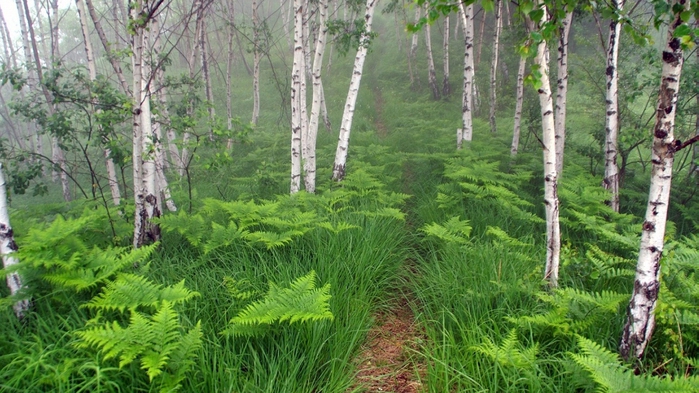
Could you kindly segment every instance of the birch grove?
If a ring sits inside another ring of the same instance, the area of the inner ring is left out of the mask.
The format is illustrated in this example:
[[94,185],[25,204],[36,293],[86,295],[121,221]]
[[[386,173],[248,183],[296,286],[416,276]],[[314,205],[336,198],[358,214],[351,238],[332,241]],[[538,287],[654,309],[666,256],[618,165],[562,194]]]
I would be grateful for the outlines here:
[[502,19],[501,15],[502,9],[502,0],[495,0],[495,27],[493,40],[490,76],[490,93],[489,116],[489,120],[491,133],[497,132],[496,121],[497,93],[497,73],[499,57],[498,58],[499,52],[500,34],[502,29]]
[[642,232],[632,296],[628,307],[627,318],[623,331],[620,344],[620,354],[625,359],[640,358],[644,353],[653,333],[655,325],[655,311],[661,286],[659,281],[660,271],[660,263],[664,246],[664,240],[672,179],[673,162],[676,151],[682,146],[676,142],[674,135],[675,120],[681,73],[684,61],[680,38],[674,36],[675,29],[684,24],[681,18],[682,11],[686,10],[691,3],[686,0],[675,0],[670,3],[674,18],[668,26],[667,36],[662,54],[662,69],[651,151],[651,174],[649,195]]

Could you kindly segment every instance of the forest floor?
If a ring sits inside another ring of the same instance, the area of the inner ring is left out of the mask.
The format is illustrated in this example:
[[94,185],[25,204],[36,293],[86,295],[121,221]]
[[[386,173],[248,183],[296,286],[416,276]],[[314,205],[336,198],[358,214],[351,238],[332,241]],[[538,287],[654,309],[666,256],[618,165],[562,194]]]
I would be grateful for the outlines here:
[[425,367],[413,356],[418,342],[424,340],[424,336],[417,326],[413,313],[406,299],[399,299],[395,305],[389,309],[376,314],[376,323],[368,333],[366,342],[362,347],[356,360],[358,372],[357,377],[357,386],[369,392],[417,393],[423,390],[419,375],[424,374]]

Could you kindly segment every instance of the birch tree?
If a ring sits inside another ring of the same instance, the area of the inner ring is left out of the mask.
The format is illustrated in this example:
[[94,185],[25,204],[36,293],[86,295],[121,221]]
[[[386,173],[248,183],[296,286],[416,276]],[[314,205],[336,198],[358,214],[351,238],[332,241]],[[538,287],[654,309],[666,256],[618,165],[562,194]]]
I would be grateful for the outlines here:
[[502,20],[501,16],[502,6],[502,0],[495,0],[495,28],[493,40],[493,49],[491,61],[490,84],[490,97],[489,120],[491,133],[495,133],[497,131],[496,122],[497,90],[497,75],[500,35],[502,28]]
[[305,106],[305,96],[301,98],[301,79],[305,77],[304,54],[303,42],[304,4],[304,0],[294,0],[294,46],[292,72],[291,101],[291,164],[290,187],[290,193],[295,193],[301,190],[302,150],[302,141],[303,127],[301,105]]
[[[548,281],[551,287],[557,287],[560,256],[560,238],[559,205],[557,190],[557,179],[555,145],[555,128],[553,100],[549,77],[549,53],[546,40],[542,39],[538,44],[534,64],[540,76],[537,84],[542,124],[542,133],[544,177],[544,200],[546,220],[546,258],[544,279]],[[547,22],[545,16],[547,12],[546,6],[539,0],[539,7],[541,19],[538,23],[538,30],[541,31],[543,26]]]
[[258,4],[257,0],[253,0],[252,5],[253,45],[253,101],[252,124],[257,125],[259,116],[260,104],[259,84],[260,84],[259,78],[261,57],[260,38],[260,26],[258,12]]
[[427,54],[428,66],[428,82],[430,89],[432,93],[433,99],[437,100],[440,99],[440,90],[437,84],[436,72],[432,49],[431,42],[431,32],[430,23],[426,24],[424,29],[425,35],[425,45]]
[[565,17],[561,22],[558,39],[559,43],[558,47],[557,68],[557,92],[555,106],[556,152],[556,168],[558,175],[562,174],[563,168],[564,147],[565,143],[566,111],[568,76],[568,38],[571,26],[573,14],[572,10],[566,12]]
[[472,141],[472,119],[473,81],[474,70],[473,57],[473,3],[465,7],[462,3],[459,3],[459,13],[461,17],[464,40],[464,54],[462,104],[462,127],[457,130],[457,149],[461,149],[464,141]]
[[[85,48],[85,55],[88,67],[88,72],[90,81],[94,82],[97,78],[96,63],[95,65],[94,53],[89,33],[85,5],[81,0],[75,0]],[[107,171],[109,185],[113,204],[119,206],[121,197],[115,166],[111,156],[111,151],[107,148],[103,150],[104,154]],[[91,106],[94,112],[94,102]]]
[[156,186],[156,173],[154,151],[154,142],[155,138],[152,127],[150,101],[151,92],[149,87],[150,79],[150,67],[145,55],[145,48],[148,41],[148,25],[151,17],[157,13],[157,6],[162,3],[157,3],[150,7],[144,7],[144,0],[138,0],[131,5],[130,24],[133,30],[132,47],[134,112],[133,142],[134,192],[135,205],[134,236],[133,244],[135,248],[160,240],[160,228],[152,219],[160,217]]
[[364,19],[364,30],[360,36],[360,41],[355,60],[349,89],[344,109],[338,141],[333,169],[332,179],[339,182],[344,179],[346,172],[346,163],[349,144],[352,121],[363,70],[363,66],[371,39],[371,30],[374,10],[377,0],[367,0]]
[[[6,282],[12,296],[16,295],[25,287],[22,282],[22,278],[18,272],[12,270],[12,267],[19,263],[18,259],[12,254],[18,250],[13,235],[13,231],[10,222],[7,200],[6,183],[1,162],[0,164],[0,253],[2,254],[3,266],[6,276]],[[14,303],[13,308],[16,316],[20,319],[24,317],[30,306],[30,302],[25,298]]]
[[681,16],[691,3],[687,0],[672,0],[668,8],[672,14],[673,18],[668,27],[667,37],[662,54],[662,66],[661,77],[651,151],[651,175],[649,197],[642,232],[633,290],[627,313],[627,318],[623,331],[620,344],[620,354],[624,359],[639,358],[643,355],[655,327],[655,317],[654,313],[660,288],[660,260],[662,256],[672,177],[672,169],[675,153],[684,146],[674,139],[674,129],[681,72],[684,63],[681,37],[675,37],[675,31],[681,27],[689,31]]
[[449,15],[444,16],[443,29],[443,71],[442,96],[448,96],[451,94],[451,90],[449,82],[450,71],[449,66],[449,48],[450,26],[450,20]]
[[328,5],[327,0],[320,0],[318,5],[319,17],[319,24],[314,57],[312,72],[312,78],[313,94],[311,110],[307,135],[307,146],[304,150],[304,179],[306,192],[315,193],[316,167],[316,142],[319,123],[319,116],[322,109],[323,95],[323,90],[321,76],[322,65],[328,29],[326,21]]
[[[605,174],[603,182],[603,186],[610,191],[610,196],[609,205],[614,211],[619,212],[619,170],[617,162],[618,151],[617,147],[618,143],[619,119],[618,110],[618,73],[617,69],[618,53],[621,29],[621,23],[615,18],[610,21],[606,60],[606,104],[605,127]],[[617,14],[624,8],[624,0],[611,0],[611,6]]]
[[516,99],[512,142],[511,147],[511,157],[513,158],[517,155],[519,148],[519,142],[521,130],[521,124],[524,90],[524,76],[526,65],[526,56],[520,56],[517,76]]

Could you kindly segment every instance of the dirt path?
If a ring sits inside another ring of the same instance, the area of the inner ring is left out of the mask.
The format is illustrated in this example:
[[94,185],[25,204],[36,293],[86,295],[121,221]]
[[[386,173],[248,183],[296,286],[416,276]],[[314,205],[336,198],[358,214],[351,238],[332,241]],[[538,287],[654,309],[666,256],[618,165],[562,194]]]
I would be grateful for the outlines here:
[[422,372],[423,367],[415,362],[409,348],[415,348],[415,342],[424,338],[415,324],[414,317],[410,307],[404,299],[400,299],[396,305],[389,310],[376,315],[376,324],[368,333],[366,342],[362,347],[355,361],[358,363],[357,386],[369,392],[417,393],[422,391],[422,387],[417,374]]

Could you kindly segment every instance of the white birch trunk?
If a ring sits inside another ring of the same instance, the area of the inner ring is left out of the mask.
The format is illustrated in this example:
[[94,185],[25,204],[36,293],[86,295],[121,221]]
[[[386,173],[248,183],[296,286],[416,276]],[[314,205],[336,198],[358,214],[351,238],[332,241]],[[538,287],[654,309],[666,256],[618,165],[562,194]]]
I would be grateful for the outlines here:
[[[189,76],[190,80],[195,79],[195,63],[200,47],[199,43],[200,41],[201,31],[203,28],[203,13],[201,0],[195,0],[191,9],[196,13],[195,30],[194,39],[195,43],[191,47],[188,60]],[[182,146],[178,171],[179,176],[181,177],[185,175],[185,171],[190,159],[188,146],[191,136],[189,132],[185,130],[183,133]],[[191,117],[194,116],[194,104],[190,102],[187,108],[187,116]]]
[[[97,77],[93,48],[90,39],[86,11],[84,1],[79,0],[75,0],[83,37],[90,81],[95,81]],[[117,207],[120,203],[120,198],[121,198],[115,166],[111,156],[110,150],[108,148],[103,150],[105,158],[105,162],[107,170],[108,180],[113,203]],[[94,102],[92,106],[94,107]]]
[[[227,26],[227,57],[225,81],[226,85],[226,98],[227,120],[227,127],[229,131],[232,130],[233,125],[232,108],[232,84],[231,75],[234,58],[233,44],[234,38],[234,8],[233,1],[227,1],[227,17],[229,26]],[[233,139],[229,138],[227,142],[227,148],[228,150],[232,149]],[[282,0],[282,14],[286,15],[283,8],[284,0]],[[285,29],[288,38],[288,26]]]
[[511,157],[514,158],[518,152],[521,127],[521,122],[524,91],[524,76],[526,64],[526,57],[520,56],[517,78],[516,99],[516,105],[514,119],[514,125],[511,149]]
[[628,309],[627,318],[622,335],[620,346],[620,353],[624,359],[639,358],[643,355],[647,345],[651,338],[655,324],[654,312],[657,302],[659,289],[660,260],[662,256],[671,185],[673,161],[677,142],[674,138],[674,127],[676,110],[683,60],[680,38],[673,37],[675,29],[683,23],[680,17],[680,11],[686,10],[690,3],[683,0],[676,0],[671,2],[669,10],[673,10],[678,5],[680,10],[675,11],[675,17],[668,27],[668,33],[662,55],[662,70],[651,152],[652,167],[649,196],[645,218],[642,228],[641,240],[633,292]]
[[207,102],[209,117],[209,138],[212,142],[214,138],[213,133],[213,127],[215,120],[215,112],[213,91],[209,63],[209,55],[207,34],[207,30],[203,20],[207,13],[207,6],[212,3],[207,2],[201,12],[202,21],[198,39],[199,47],[199,52],[201,59],[202,72],[205,84],[205,93]]
[[346,163],[350,137],[351,126],[362,75],[363,67],[367,52],[369,43],[374,10],[377,0],[367,0],[365,14],[364,18],[365,22],[365,30],[360,37],[360,44],[356,56],[348,94],[344,109],[334,164],[333,169],[333,180],[340,181],[344,179],[346,172]]
[[459,7],[462,20],[462,24],[464,40],[464,66],[463,81],[462,104],[462,127],[457,132],[457,149],[461,149],[464,141],[471,141],[473,132],[472,121],[473,111],[472,111],[474,67],[473,60],[473,4],[465,7],[460,2]]
[[566,16],[562,21],[562,26],[559,30],[559,42],[557,62],[558,75],[557,80],[557,92],[555,106],[556,151],[556,170],[560,177],[563,171],[563,163],[565,140],[567,91],[568,79],[568,38],[572,22],[573,12],[569,11]]
[[253,99],[252,124],[257,125],[258,121],[260,108],[259,79],[261,55],[260,48],[259,25],[259,21],[257,9],[258,5],[256,0],[252,0],[252,5],[253,40]]
[[319,0],[319,27],[316,44],[312,72],[313,96],[310,117],[306,140],[307,147],[304,151],[304,179],[306,192],[315,193],[316,167],[316,143],[320,113],[322,108],[323,98],[323,88],[321,78],[321,72],[326,40],[328,28],[326,22],[326,17],[328,5],[326,0]]
[[85,0],[85,3],[96,30],[106,54],[118,79],[124,93],[130,95],[131,93],[128,83],[121,68],[119,61],[112,51],[111,46],[105,33],[102,27],[98,16],[92,4],[92,0]]
[[446,97],[450,95],[451,91],[449,81],[450,72],[449,63],[449,49],[450,27],[450,20],[449,15],[444,16],[443,35],[443,72],[442,95]]
[[433,99],[438,100],[440,99],[440,91],[437,85],[437,82],[435,66],[431,44],[431,28],[429,23],[424,25],[425,37],[425,45],[427,54],[428,66],[428,82],[432,93]]
[[[415,83],[419,85],[419,77],[413,70],[417,54],[419,39],[418,33],[413,33],[411,37],[411,44],[410,49],[408,55],[408,64],[410,76],[411,85],[415,84]],[[414,23],[418,22],[421,16],[421,7],[415,5],[415,18]]]
[[[2,254],[3,266],[6,272],[6,282],[12,296],[16,295],[19,291],[26,288],[23,284],[21,276],[17,272],[11,271],[12,267],[19,262],[17,258],[12,255],[18,248],[14,240],[12,226],[11,228],[7,201],[6,184],[1,162],[0,165],[0,254]],[[29,300],[24,299],[16,302],[13,307],[16,316],[20,319],[24,317],[30,306]]]
[[489,119],[491,133],[496,133],[497,129],[496,125],[497,87],[497,72],[499,56],[499,45],[500,33],[502,29],[502,19],[501,15],[502,9],[502,0],[495,0],[495,27],[491,65],[490,80],[490,96]]
[[[541,110],[543,143],[544,179],[545,183],[544,198],[546,217],[546,238],[547,249],[544,279],[549,281],[550,287],[557,287],[558,274],[560,258],[560,235],[559,212],[559,203],[557,191],[557,179],[555,145],[555,129],[553,99],[549,79],[549,56],[546,42],[542,41],[538,46],[535,61],[541,74],[540,82],[541,86],[538,91]],[[546,8],[541,2],[539,7]]]
[[[166,160],[164,154],[162,154],[159,163],[163,170],[167,168],[171,161],[177,165],[181,160],[179,150],[176,143],[177,136],[175,131],[171,125],[171,121],[167,107],[167,91],[165,85],[165,75],[162,67],[159,63],[157,69],[155,70],[156,80],[159,85],[155,94],[158,100],[159,106],[158,111],[161,115],[161,120],[159,124],[165,125],[165,134],[167,138],[168,150],[170,157],[170,161]],[[157,16],[153,16],[151,24],[152,28],[156,33],[153,45],[153,57],[160,60],[160,54],[162,50],[161,36],[163,35],[162,27]]]
[[301,99],[301,79],[305,77],[305,71],[303,66],[304,60],[303,37],[302,28],[303,30],[304,0],[294,0],[294,51],[292,71],[291,102],[291,125],[292,129],[291,140],[291,162],[290,191],[291,195],[300,191],[301,185],[302,136],[303,132],[301,105],[305,105],[305,98]]
[[143,5],[140,0],[131,10],[131,17],[135,32],[133,37],[134,93],[134,130],[133,143],[135,211],[133,244],[135,248],[160,240],[160,231],[158,225],[152,222],[153,218],[160,216],[157,199],[155,154],[154,139],[151,119],[150,100],[150,68],[144,56],[144,46],[148,42],[146,25],[140,25],[140,15],[143,9]]
[[[610,23],[609,37],[607,49],[606,88],[605,140],[605,175],[602,186],[610,191],[610,196],[609,205],[614,211],[619,212],[619,170],[617,162],[618,152],[617,146],[618,146],[619,119],[618,112],[618,73],[617,69],[618,53],[621,29],[621,23],[613,19]],[[612,0],[612,6],[620,10],[624,8],[624,0]]]

